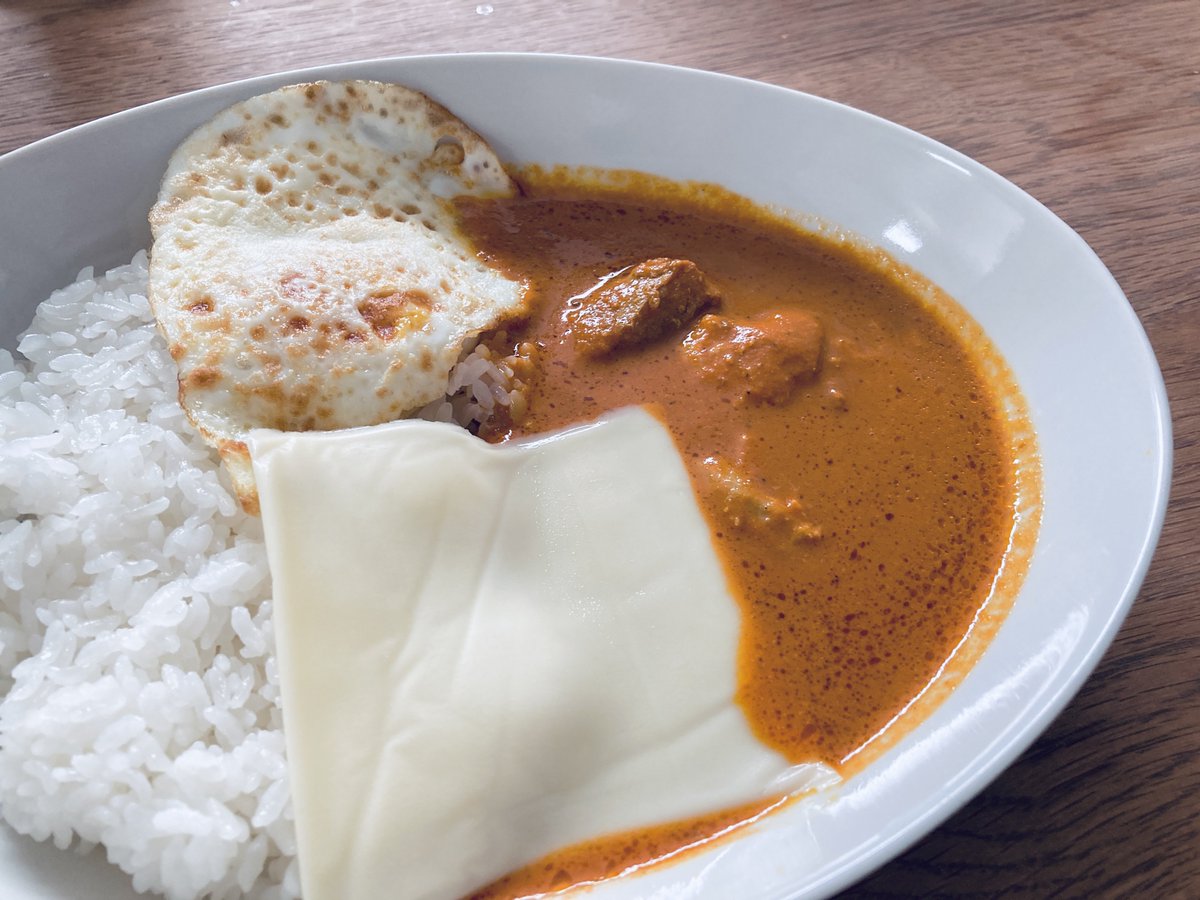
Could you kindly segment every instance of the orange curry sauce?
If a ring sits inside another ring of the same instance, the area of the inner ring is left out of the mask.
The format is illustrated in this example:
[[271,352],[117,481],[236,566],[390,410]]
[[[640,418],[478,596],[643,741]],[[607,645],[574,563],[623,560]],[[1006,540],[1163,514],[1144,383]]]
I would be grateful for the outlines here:
[[[976,656],[1020,580],[1023,554],[1036,532],[1036,514],[1017,514],[1036,506],[1037,468],[1019,394],[980,330],[955,304],[887,256],[836,236],[806,232],[712,186],[680,185],[626,173],[601,178],[532,169],[521,174],[527,195],[514,200],[462,203],[466,229],[482,255],[530,285],[535,309],[528,323],[508,331],[509,340],[537,343],[526,418],[516,427],[485,435],[493,441],[560,428],[629,404],[650,404],[671,431],[692,476],[742,613],[738,700],[758,738],[794,762],[821,760],[847,775],[904,730],[888,726],[905,710],[904,728],[914,724]],[[655,256],[694,260],[721,296],[720,314],[733,317],[798,308],[817,317],[825,333],[820,374],[783,403],[742,402],[702,378],[682,350],[687,326],[644,347],[593,360],[576,352],[563,315],[569,301],[618,269]],[[520,897],[601,879],[677,852],[751,818],[769,803],[590,842],[554,854],[490,886],[477,897]],[[820,536],[788,541],[731,525],[712,498],[705,461],[718,455],[776,496],[795,499]]]

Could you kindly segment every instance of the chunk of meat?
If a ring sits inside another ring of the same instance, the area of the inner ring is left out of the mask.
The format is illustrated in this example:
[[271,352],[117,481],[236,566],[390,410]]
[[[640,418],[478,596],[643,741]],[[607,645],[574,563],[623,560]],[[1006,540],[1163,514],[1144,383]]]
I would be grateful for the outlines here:
[[798,544],[818,540],[822,534],[820,527],[810,521],[798,499],[774,496],[722,457],[713,457],[705,460],[705,472],[709,477],[709,494],[717,509],[733,530],[753,529],[765,536],[769,535],[790,544]]
[[822,324],[811,314],[796,309],[760,314],[744,321],[711,314],[703,316],[684,340],[686,356],[698,366],[705,377],[734,392],[738,401],[752,400],[777,405],[787,403],[798,387],[815,379],[821,368],[824,340]]
[[687,260],[655,258],[631,266],[608,277],[592,290],[576,299],[579,305],[568,310],[567,318],[577,351],[585,356],[598,357],[649,343],[689,323],[701,310],[719,303],[719,297],[695,263]]

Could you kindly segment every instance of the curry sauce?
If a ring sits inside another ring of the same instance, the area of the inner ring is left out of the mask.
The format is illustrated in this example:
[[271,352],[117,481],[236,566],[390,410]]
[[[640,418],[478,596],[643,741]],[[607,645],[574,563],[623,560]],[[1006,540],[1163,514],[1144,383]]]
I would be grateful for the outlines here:
[[[737,698],[758,738],[794,762],[820,760],[847,774],[899,733],[891,724],[952,669],[970,660],[966,639],[987,611],[993,619],[1020,578],[1013,548],[1032,541],[1033,526],[1017,513],[1034,499],[1036,476],[1013,461],[1030,457],[1031,440],[1021,418],[1019,396],[977,326],[946,297],[882,253],[833,235],[806,231],[709,186],[680,187],[628,175],[622,184],[588,185],[568,175],[526,171],[527,194],[511,200],[461,203],[467,231],[483,256],[529,283],[534,308],[529,320],[504,338],[536,347],[523,420],[484,434],[492,442],[557,429],[624,405],[647,404],[666,422],[686,463],[742,613]],[[720,303],[699,321],[675,327],[639,346],[605,354],[584,352],[570,333],[581,301],[613,274],[659,258],[689,260],[703,273]],[[598,879],[672,853],[762,812],[763,805],[572,847],[508,877],[479,896],[516,896]],[[769,323],[777,319],[815,337],[793,353],[805,358],[805,374],[763,393],[733,383],[705,359],[720,359],[731,373],[760,371],[768,384],[781,366],[769,353],[757,359],[696,353],[700,342],[736,326],[719,323]]]

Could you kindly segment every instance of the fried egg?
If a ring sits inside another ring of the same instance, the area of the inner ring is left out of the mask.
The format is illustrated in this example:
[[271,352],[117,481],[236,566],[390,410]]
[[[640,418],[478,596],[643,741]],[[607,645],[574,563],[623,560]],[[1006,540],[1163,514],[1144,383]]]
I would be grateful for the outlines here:
[[239,103],[196,130],[172,155],[150,218],[154,238],[150,266],[149,300],[179,371],[179,398],[192,423],[221,454],[243,507],[258,509],[245,435],[250,429],[325,430],[395,421],[443,395],[450,369],[477,333],[522,313],[526,288],[478,259],[457,224],[452,197],[509,197],[517,188],[483,138],[425,95],[398,85],[355,81],[292,85]]

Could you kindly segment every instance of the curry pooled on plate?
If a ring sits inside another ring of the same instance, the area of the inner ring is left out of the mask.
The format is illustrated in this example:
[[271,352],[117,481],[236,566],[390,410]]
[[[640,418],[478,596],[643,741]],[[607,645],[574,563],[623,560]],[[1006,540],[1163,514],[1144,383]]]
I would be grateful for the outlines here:
[[[848,775],[919,720],[922,706],[897,727],[895,720],[921,699],[935,700],[966,670],[1016,591],[1036,529],[1038,478],[1033,445],[1016,387],[980,329],[949,298],[883,253],[838,236],[805,231],[711,185],[681,185],[632,173],[522,172],[523,196],[495,202],[460,201],[466,229],[485,258],[529,283],[533,317],[506,338],[530,357],[524,411],[517,421],[495,418],[479,431],[492,442],[536,435],[630,404],[645,404],[666,423],[686,465],[741,614],[736,697],[758,739],[793,762],[818,760]],[[766,806],[762,805],[578,847],[514,875],[488,897],[545,890],[610,874],[691,844]]]

